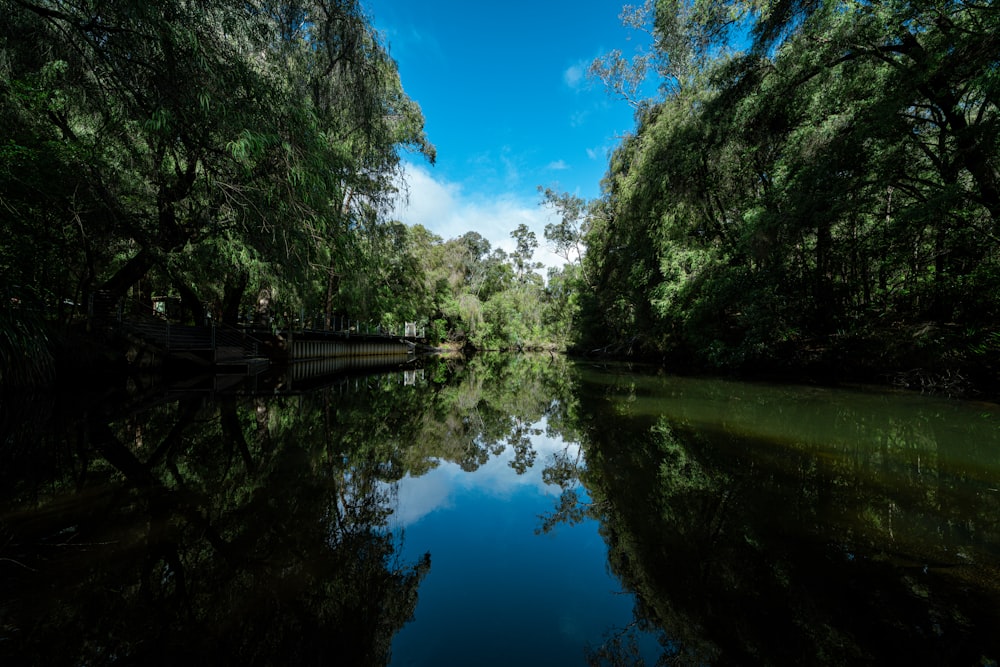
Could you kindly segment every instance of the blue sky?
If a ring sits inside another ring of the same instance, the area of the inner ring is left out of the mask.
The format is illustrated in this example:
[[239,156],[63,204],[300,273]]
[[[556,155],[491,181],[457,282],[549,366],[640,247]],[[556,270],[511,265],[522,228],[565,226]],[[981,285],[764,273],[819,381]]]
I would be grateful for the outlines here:
[[[407,202],[398,204],[394,217],[408,224],[422,224],[445,240],[476,230],[498,247],[513,250],[510,232],[523,222],[535,231],[542,246],[548,213],[539,204],[539,185],[594,199],[599,193],[610,150],[634,127],[632,109],[623,101],[610,98],[601,85],[587,79],[586,70],[593,59],[617,47],[629,53],[643,44],[642,36],[620,26],[621,1],[519,0],[486,3],[451,0],[361,0],[376,29],[382,33],[398,66],[404,89],[423,108],[429,140],[437,147],[437,165],[432,167],[418,155],[406,155]],[[551,266],[561,262],[541,249],[535,258]]]

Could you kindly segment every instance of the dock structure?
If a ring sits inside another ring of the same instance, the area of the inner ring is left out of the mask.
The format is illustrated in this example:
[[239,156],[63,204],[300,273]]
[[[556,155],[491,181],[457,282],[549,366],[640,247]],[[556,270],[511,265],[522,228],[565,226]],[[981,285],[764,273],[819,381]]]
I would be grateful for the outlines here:
[[287,343],[288,360],[293,362],[344,357],[397,356],[412,354],[416,347],[416,342],[405,338],[380,335],[348,335],[331,332],[307,332],[295,333]]
[[210,324],[206,326],[189,326],[173,324],[166,319],[148,318],[123,319],[118,323],[119,329],[132,343],[128,353],[129,361],[133,363],[140,359],[146,359],[149,365],[160,366],[166,361],[213,368],[216,373],[252,375],[269,369],[270,361],[260,340],[236,329]]
[[410,353],[395,354],[382,354],[365,356],[349,355],[321,358],[313,358],[300,360],[289,363],[285,369],[284,386],[285,391],[324,384],[332,377],[348,377],[379,371],[384,372],[405,367],[416,358]]
[[300,330],[274,333],[229,327],[211,322],[204,326],[175,325],[163,317],[119,318],[117,326],[132,342],[129,361],[141,365],[162,365],[164,361],[210,367],[217,373],[254,374],[267,370],[271,364],[290,364],[348,358],[396,358],[412,356],[425,341],[418,337],[415,326],[408,324],[402,335],[377,330],[359,333],[355,327],[338,330]]

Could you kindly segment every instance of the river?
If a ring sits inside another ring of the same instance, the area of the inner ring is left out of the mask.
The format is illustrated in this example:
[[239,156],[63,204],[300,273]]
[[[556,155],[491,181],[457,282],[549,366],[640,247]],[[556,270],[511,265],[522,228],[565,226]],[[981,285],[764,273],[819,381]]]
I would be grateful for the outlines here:
[[674,377],[651,368],[583,363],[546,355],[480,355],[469,360],[427,359],[416,366],[315,377],[291,372],[246,380],[134,378],[120,387],[4,397],[0,410],[0,665],[208,664],[511,665],[905,664],[996,665],[1000,653],[1000,406],[870,389],[824,389]]

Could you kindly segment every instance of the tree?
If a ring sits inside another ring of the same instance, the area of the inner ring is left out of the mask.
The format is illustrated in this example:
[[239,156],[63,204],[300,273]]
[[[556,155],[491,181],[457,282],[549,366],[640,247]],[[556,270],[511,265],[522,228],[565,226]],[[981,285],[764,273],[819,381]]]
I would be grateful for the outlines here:
[[[281,284],[286,298],[319,300],[333,275],[338,261],[359,249],[352,241],[376,224],[386,209],[401,147],[414,148],[433,161],[435,151],[423,134],[421,110],[404,94],[393,62],[356,2],[305,1],[238,3],[216,0],[192,6],[183,2],[103,4],[95,8],[46,1],[10,0],[2,6],[10,20],[2,33],[5,75],[0,95],[7,127],[17,142],[5,148],[4,163],[39,165],[43,159],[74,175],[68,186],[36,201],[41,171],[0,170],[14,197],[5,203],[16,219],[42,232],[47,217],[65,220],[49,238],[73,258],[69,265],[83,291],[98,287],[118,299],[144,278],[190,293],[194,301],[224,303],[231,313],[252,281],[260,288]],[[7,230],[22,236],[23,229],[13,224]],[[316,284],[317,295],[302,294]]]
[[[621,344],[630,337],[645,351],[679,353],[680,358],[718,366],[808,362],[811,355],[836,355],[834,344],[880,338],[874,346],[893,344],[884,332],[901,325],[965,323],[979,342],[1000,322],[1000,304],[991,297],[1000,279],[995,207],[1000,133],[995,55],[997,14],[973,3],[890,3],[856,5],[832,1],[812,3],[657,3],[653,24],[665,64],[693,63],[661,99],[639,112],[636,134],[625,138],[612,157],[602,201],[585,240],[598,310],[625,327],[608,329],[608,342]],[[916,339],[913,347],[887,356],[922,354],[940,358],[942,338]],[[751,37],[744,52],[732,51],[733,36],[742,31]],[[949,344],[973,348],[954,337]]]
[[534,252],[538,247],[538,242],[536,234],[528,228],[526,224],[520,223],[510,235],[516,242],[516,248],[512,256],[518,282],[526,283],[533,271],[542,265],[531,262]]
[[558,215],[558,222],[545,224],[544,235],[555,253],[569,263],[580,264],[585,253],[584,240],[590,224],[589,204],[586,200],[570,193],[557,193],[552,189],[539,186],[538,190],[543,196],[542,205],[550,209]]

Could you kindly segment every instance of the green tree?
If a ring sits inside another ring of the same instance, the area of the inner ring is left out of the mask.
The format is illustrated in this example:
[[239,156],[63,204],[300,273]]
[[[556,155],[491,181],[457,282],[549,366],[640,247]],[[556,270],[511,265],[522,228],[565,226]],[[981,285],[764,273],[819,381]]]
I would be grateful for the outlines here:
[[526,224],[520,223],[516,229],[509,234],[516,241],[516,248],[510,257],[513,261],[518,282],[525,283],[530,280],[530,276],[540,265],[531,261],[535,251],[538,247],[538,242],[536,234],[528,228]]
[[[66,253],[68,280],[41,280],[65,287],[77,283],[76,294],[100,287],[115,300],[145,279],[180,290],[188,301],[235,313],[247,288],[279,288],[286,300],[330,307],[330,282],[345,258],[366,249],[354,242],[378,223],[387,206],[401,147],[416,149],[433,162],[434,150],[423,134],[421,110],[404,94],[393,62],[356,2],[209,3],[106,3],[96,7],[16,0],[2,4],[8,21],[2,35],[4,77],[0,97],[10,141],[3,150],[6,205],[14,220],[3,231],[27,239],[26,228],[41,232],[27,262],[5,262],[4,271],[25,279],[31,261],[47,259],[48,247]],[[74,175],[64,187],[37,198],[42,180],[56,169]]]
[[544,235],[554,253],[560,257],[568,264],[581,264],[585,251],[584,241],[590,225],[589,203],[584,199],[569,193],[557,193],[552,189],[539,186],[538,190],[543,196],[542,205],[552,210],[558,217],[558,222],[545,224]]
[[[946,356],[967,362],[980,346],[965,344],[958,330],[982,343],[1000,323],[997,294],[996,194],[1000,130],[994,34],[998,14],[973,3],[883,3],[877,6],[842,3],[697,3],[657,2],[652,24],[661,54],[661,76],[672,78],[662,100],[640,110],[636,135],[626,138],[612,157],[603,198],[586,237],[588,276],[593,276],[595,305],[605,315],[606,342],[721,367],[821,363],[832,364],[850,348],[890,348],[879,363],[898,366]],[[916,333],[909,344],[887,333],[908,326]],[[730,46],[741,33],[751,36],[746,51],[736,53]],[[926,336],[928,322],[944,334]]]

